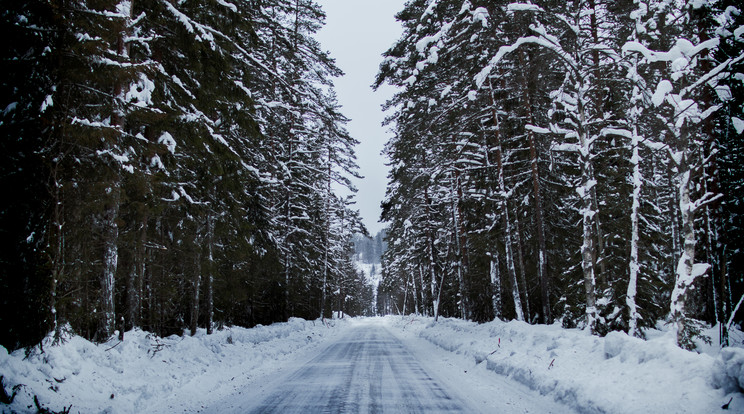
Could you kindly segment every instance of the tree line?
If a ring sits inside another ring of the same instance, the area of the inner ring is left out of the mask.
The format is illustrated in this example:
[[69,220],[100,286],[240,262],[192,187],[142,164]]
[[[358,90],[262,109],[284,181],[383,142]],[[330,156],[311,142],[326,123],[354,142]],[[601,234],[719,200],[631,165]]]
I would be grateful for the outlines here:
[[10,349],[36,344],[51,331],[58,339],[66,330],[100,342],[136,327],[162,335],[230,325],[254,326],[297,317],[316,319],[338,309],[350,314],[364,313],[369,289],[352,264],[353,234],[365,231],[351,198],[338,196],[336,188],[355,191],[349,179],[358,175],[352,138],[333,92],[332,78],[343,74],[313,36],[324,23],[324,12],[313,0],[89,0],[38,0],[8,2],[1,12],[4,38],[1,121],[2,137],[0,231],[6,244],[0,253],[0,344]]
[[542,1],[410,0],[397,17],[405,29],[401,39],[386,52],[375,83],[399,86],[399,92],[387,103],[394,135],[385,148],[392,167],[382,217],[390,223],[380,295],[424,313],[485,321],[500,318],[584,328],[600,335],[618,329],[638,337],[661,321],[672,325],[679,345],[690,349],[704,323],[719,324],[724,345],[744,292],[742,239],[744,96],[743,11],[735,1],[611,0]]
[[355,247],[356,260],[362,263],[369,264],[373,264],[380,263],[382,255],[386,249],[386,233],[385,229],[381,229],[378,233],[371,237],[368,237],[362,234],[355,235],[353,239]]

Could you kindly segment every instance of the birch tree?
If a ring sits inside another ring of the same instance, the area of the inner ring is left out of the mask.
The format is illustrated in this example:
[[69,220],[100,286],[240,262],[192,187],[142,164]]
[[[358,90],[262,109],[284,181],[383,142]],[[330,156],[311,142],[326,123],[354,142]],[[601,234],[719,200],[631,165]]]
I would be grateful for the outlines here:
[[[708,37],[704,28],[696,33],[683,33],[669,50],[654,51],[637,42],[630,42],[625,45],[625,50],[636,52],[649,62],[667,62],[669,70],[669,78],[663,78],[657,83],[652,98],[654,106],[665,109],[664,118],[668,143],[660,144],[668,153],[676,174],[679,213],[683,242],[682,250],[677,263],[674,287],[671,297],[670,314],[677,333],[677,344],[688,349],[694,348],[693,338],[697,335],[697,329],[686,313],[685,300],[696,279],[706,275],[711,267],[708,263],[696,263],[696,246],[698,242],[695,221],[699,210],[722,196],[711,192],[698,193],[700,173],[709,159],[702,154],[706,138],[700,126],[723,105],[705,96],[706,87],[715,89],[722,76],[737,59],[744,59],[742,55],[713,66],[706,64],[710,53],[718,47],[720,39]],[[706,4],[688,8],[681,4],[667,12],[677,14],[677,18],[690,25],[694,13],[705,13]]]

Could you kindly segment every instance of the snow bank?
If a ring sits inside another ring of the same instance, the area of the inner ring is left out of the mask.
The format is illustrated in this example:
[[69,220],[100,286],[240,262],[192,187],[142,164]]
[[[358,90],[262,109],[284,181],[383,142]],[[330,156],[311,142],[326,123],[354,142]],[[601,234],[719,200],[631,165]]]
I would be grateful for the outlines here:
[[52,346],[50,338],[44,341],[43,353],[37,349],[27,357],[22,349],[10,354],[0,346],[0,375],[4,375],[3,385],[10,395],[13,386],[22,384],[10,409],[17,413],[36,412],[32,396],[37,395],[42,406],[57,412],[72,405],[71,413],[167,413],[192,409],[235,392],[250,383],[252,377],[264,375],[283,363],[294,353],[304,349],[313,348],[338,335],[346,321],[308,321],[293,318],[289,322],[251,328],[229,328],[207,335],[205,330],[199,330],[195,336],[174,336],[163,338],[138,330],[127,332],[123,342],[113,339],[106,343],[97,345],[76,336],[67,339],[63,345]]
[[744,349],[738,348],[726,348],[721,351],[721,367],[728,379],[733,380],[740,390],[744,390]]
[[739,391],[744,382],[744,349],[728,348],[715,355],[699,354],[682,350],[676,346],[673,332],[654,332],[650,340],[641,340],[616,331],[603,338],[597,337],[580,330],[564,329],[557,325],[532,325],[516,321],[496,321],[484,324],[442,318],[435,324],[431,318],[409,317],[396,319],[392,326],[408,335],[417,335],[446,350],[472,358],[477,365],[485,363],[488,370],[515,380],[580,412],[595,413],[639,413],[643,412],[704,413],[721,412],[721,406],[733,398],[727,412],[744,412],[744,397]]
[[[401,336],[420,337],[443,349],[462,356],[459,372],[474,372],[473,364],[523,384],[579,412],[594,413],[685,413],[744,412],[744,348],[727,348],[719,352],[715,345],[705,348],[703,355],[676,348],[673,332],[648,331],[650,339],[646,341],[615,332],[604,338],[592,336],[581,330],[566,330],[557,325],[530,325],[517,321],[480,324],[453,319],[441,319],[435,324],[430,317],[387,317],[384,323]],[[332,320],[326,323],[293,319],[288,322],[248,329],[238,328],[225,329],[208,336],[203,329],[194,336],[160,338],[138,330],[127,332],[123,343],[116,340],[97,345],[73,336],[62,345],[53,346],[46,339],[43,353],[37,350],[27,357],[22,350],[9,354],[0,346],[0,371],[5,389],[9,393],[18,385],[14,403],[3,410],[20,413],[36,412],[33,396],[37,395],[41,405],[54,411],[72,406],[70,413],[159,413],[194,412],[221,399],[238,393],[279,370],[338,336],[356,321]],[[730,398],[731,402],[727,412],[720,409]]]

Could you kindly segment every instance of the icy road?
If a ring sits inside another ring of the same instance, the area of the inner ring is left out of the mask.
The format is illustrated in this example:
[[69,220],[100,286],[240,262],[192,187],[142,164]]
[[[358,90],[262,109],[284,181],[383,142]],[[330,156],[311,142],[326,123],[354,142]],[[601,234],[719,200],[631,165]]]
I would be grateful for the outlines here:
[[[364,323],[349,328],[346,333],[296,369],[257,381],[250,387],[212,407],[207,407],[202,413],[462,413],[485,412],[514,413],[558,413],[571,412],[568,408],[493,373],[471,369],[469,373],[461,368],[463,361],[451,361],[452,355],[418,338],[397,337],[382,324]],[[488,376],[486,384],[481,375]]]
[[328,348],[264,395],[257,396],[257,406],[250,407],[249,411],[268,413],[373,412],[467,412],[463,403],[444,390],[423,368],[405,347],[382,326],[354,327],[348,334]]

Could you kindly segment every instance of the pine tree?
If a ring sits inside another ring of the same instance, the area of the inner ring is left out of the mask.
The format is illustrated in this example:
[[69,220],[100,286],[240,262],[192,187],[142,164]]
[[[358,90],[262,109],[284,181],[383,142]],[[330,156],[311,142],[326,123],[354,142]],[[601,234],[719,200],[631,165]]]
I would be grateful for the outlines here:
[[1,13],[0,28],[6,39],[13,39],[2,52],[3,79],[0,83],[3,101],[0,105],[0,132],[3,137],[1,146],[2,156],[0,182],[6,193],[0,205],[0,233],[5,244],[0,255],[0,287],[3,291],[2,306],[6,311],[0,315],[0,344],[10,349],[36,344],[50,330],[57,330],[57,275],[49,271],[49,267],[59,268],[60,252],[46,248],[61,235],[58,227],[61,205],[55,204],[52,193],[58,189],[53,178],[52,164],[45,162],[46,155],[52,145],[50,138],[53,128],[50,116],[54,102],[52,95],[59,79],[54,64],[56,57],[54,48],[58,41],[58,21],[50,4],[43,2],[15,2],[6,4]]
[[724,195],[720,205],[708,214],[713,215],[712,229],[717,237],[714,258],[708,259],[714,261],[713,278],[717,316],[720,327],[721,344],[728,344],[728,331],[736,318],[734,307],[738,297],[742,297],[742,279],[734,276],[741,273],[741,252],[732,247],[741,245],[742,213],[742,159],[741,137],[744,132],[744,98],[741,79],[744,68],[741,57],[744,39],[733,34],[744,25],[744,15],[740,6],[737,9],[737,3],[729,1],[720,4],[722,26],[719,30],[721,42],[715,56],[717,61],[724,62],[731,58],[731,65],[719,82],[727,99],[719,112],[717,132],[719,153],[718,164],[712,173],[718,176],[719,191]]
[[[691,9],[685,2],[610,2],[590,0],[565,3],[546,1],[531,3],[432,1],[410,2],[397,16],[405,28],[403,37],[385,54],[376,84],[387,82],[403,88],[387,105],[397,110],[388,120],[395,123],[395,134],[385,149],[393,165],[382,217],[390,223],[390,249],[383,262],[383,305],[400,308],[424,286],[423,276],[430,280],[433,312],[476,318],[485,296],[493,316],[521,318],[520,310],[530,314],[532,291],[539,288],[539,320],[550,323],[557,312],[567,327],[582,324],[597,334],[622,328],[637,336],[667,314],[665,303],[673,293],[679,309],[691,280],[673,290],[671,279],[683,245],[679,239],[686,233],[688,250],[696,238],[703,241],[702,257],[712,259],[717,280],[708,284],[711,297],[692,296],[689,312],[699,315],[721,314],[720,298],[726,289],[722,251],[714,249],[723,227],[719,190],[720,174],[712,116],[731,101],[728,90],[739,86],[720,86],[740,63],[735,46],[717,61],[711,59],[719,35],[734,45],[731,29],[737,11],[696,2]],[[699,211],[696,219],[678,204],[684,187]],[[522,261],[523,253],[539,258],[534,265]],[[691,338],[695,331],[679,325],[684,337]],[[738,122],[729,115],[728,132]],[[691,319],[679,311],[674,320]],[[687,177],[679,168],[702,177]],[[507,293],[514,301],[504,301],[501,293]],[[700,39],[698,46],[682,39]]]

